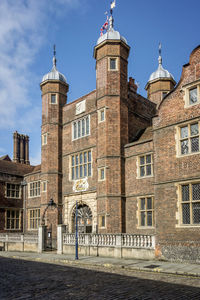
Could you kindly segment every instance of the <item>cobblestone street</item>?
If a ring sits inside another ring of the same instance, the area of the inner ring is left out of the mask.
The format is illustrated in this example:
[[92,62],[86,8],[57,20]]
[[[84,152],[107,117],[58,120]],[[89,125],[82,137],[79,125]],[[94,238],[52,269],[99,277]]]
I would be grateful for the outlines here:
[[200,278],[154,273],[131,271],[120,269],[107,269],[102,267],[86,269],[76,267],[60,265],[6,258],[0,258],[0,300],[23,299],[80,299],[90,299],[94,300],[99,299],[103,300],[116,299],[122,299],[126,300],[131,299],[196,299],[200,299]]

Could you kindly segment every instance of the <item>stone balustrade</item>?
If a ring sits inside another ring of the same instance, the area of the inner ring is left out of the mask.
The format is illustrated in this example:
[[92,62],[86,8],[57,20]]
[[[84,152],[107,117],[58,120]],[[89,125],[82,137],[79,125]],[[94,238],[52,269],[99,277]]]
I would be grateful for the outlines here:
[[1,250],[10,251],[37,251],[38,245],[38,235],[34,235],[15,233],[0,233],[0,246]]
[[[104,256],[132,258],[149,259],[155,259],[155,236],[151,235],[127,234],[78,234],[78,242],[79,252],[81,255],[92,256]],[[62,226],[58,228],[58,247],[57,251],[59,254],[66,253],[74,253],[75,249],[75,234],[70,234],[65,232],[61,230]]]
[[[115,247],[119,246],[120,247],[141,248],[155,249],[155,240],[154,236],[150,235],[143,235],[121,234],[79,234],[78,239],[79,245],[89,246],[96,246]],[[75,234],[71,234],[65,233],[63,235],[63,244],[66,245],[74,245],[75,243]]]

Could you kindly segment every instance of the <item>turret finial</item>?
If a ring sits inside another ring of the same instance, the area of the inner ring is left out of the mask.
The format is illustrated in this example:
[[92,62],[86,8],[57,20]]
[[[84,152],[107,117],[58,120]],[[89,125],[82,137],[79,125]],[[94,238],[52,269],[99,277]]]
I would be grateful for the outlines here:
[[113,9],[115,8],[116,4],[116,0],[115,0],[111,2],[110,9],[110,15],[111,15],[109,19],[109,30],[112,30],[113,28],[114,21],[113,14]]
[[53,68],[56,68],[56,61],[57,63],[56,56],[56,46],[54,43],[53,50]]
[[160,42],[159,45],[159,55],[158,59],[159,65],[162,65],[162,55],[161,57],[162,46]]

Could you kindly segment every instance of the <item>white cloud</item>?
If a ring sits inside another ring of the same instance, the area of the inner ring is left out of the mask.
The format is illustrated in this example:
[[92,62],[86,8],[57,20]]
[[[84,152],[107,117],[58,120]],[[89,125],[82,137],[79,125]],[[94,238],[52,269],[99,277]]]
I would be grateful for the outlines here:
[[26,110],[26,114],[31,124],[38,122],[38,115],[36,114],[29,116],[29,112],[32,112],[34,104],[29,91],[31,82],[36,78],[36,74],[32,73],[31,66],[35,57],[41,47],[47,40],[46,32],[48,27],[49,11],[60,14],[64,14],[67,10],[79,8],[80,0],[41,0],[5,0],[0,2],[0,108],[0,129],[10,128],[14,129],[18,124],[17,128],[21,130],[18,125],[23,126],[22,113],[20,112]]

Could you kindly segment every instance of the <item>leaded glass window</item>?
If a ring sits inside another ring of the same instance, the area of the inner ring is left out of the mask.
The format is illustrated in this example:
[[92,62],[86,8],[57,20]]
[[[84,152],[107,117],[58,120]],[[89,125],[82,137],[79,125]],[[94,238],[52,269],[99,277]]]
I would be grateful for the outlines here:
[[181,154],[183,155],[192,153],[199,152],[199,123],[192,123],[194,124],[189,124],[185,126],[180,128],[180,144]]
[[200,224],[200,183],[194,183],[190,184],[186,184],[181,186],[181,199],[182,217],[182,224],[191,225],[193,225]]

